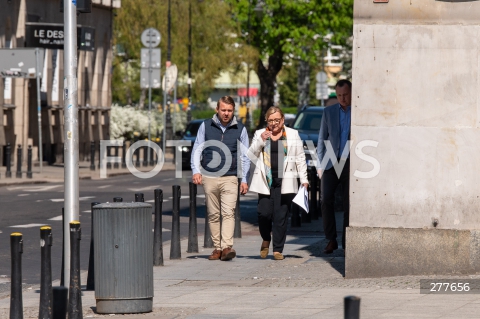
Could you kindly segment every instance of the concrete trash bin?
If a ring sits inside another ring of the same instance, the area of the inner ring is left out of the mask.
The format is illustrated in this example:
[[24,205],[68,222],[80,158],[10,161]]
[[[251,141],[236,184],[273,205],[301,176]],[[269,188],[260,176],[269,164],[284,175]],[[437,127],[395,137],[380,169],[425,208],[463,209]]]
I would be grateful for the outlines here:
[[115,203],[107,203],[94,206],[93,212],[94,216],[94,257],[95,263],[94,267],[95,287],[96,309],[97,313],[140,313],[152,311],[153,295],[153,243],[152,220],[152,206],[146,203],[136,202],[128,203],[119,202]]

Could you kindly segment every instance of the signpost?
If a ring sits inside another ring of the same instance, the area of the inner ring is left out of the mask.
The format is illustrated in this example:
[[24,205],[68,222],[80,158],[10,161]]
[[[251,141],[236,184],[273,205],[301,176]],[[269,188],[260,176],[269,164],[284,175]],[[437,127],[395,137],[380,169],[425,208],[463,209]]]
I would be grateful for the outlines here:
[[43,64],[45,55],[45,50],[37,48],[26,49],[26,48],[20,49],[0,49],[0,77],[11,77],[36,78],[37,82],[37,111],[38,125],[39,147],[39,155],[40,173],[43,169],[43,158],[42,135],[41,103],[40,80],[42,77]]
[[327,98],[328,100],[328,93],[327,74],[324,72],[318,72],[316,75],[316,82],[317,80],[316,87],[316,98],[317,100],[321,100],[321,106],[324,106],[324,103]]
[[[142,32],[141,39],[142,44],[149,49],[141,49],[141,88],[148,88],[149,99],[148,118],[148,140],[151,141],[151,93],[152,85],[155,89],[160,87],[160,81],[161,49],[152,49],[160,44],[161,38],[159,31],[153,28],[148,28]],[[149,146],[147,149],[147,159],[150,159],[150,154],[151,150]],[[145,73],[147,73],[148,82],[145,81]]]
[[176,65],[172,64],[167,67],[163,80],[162,84],[162,88],[164,92],[164,124],[162,136],[163,143],[162,144],[164,153],[165,152],[166,142],[166,129],[167,125],[171,125],[170,120],[167,116],[168,111],[167,109],[171,106],[167,102],[167,94],[174,88],[178,73],[178,69],[177,69]]

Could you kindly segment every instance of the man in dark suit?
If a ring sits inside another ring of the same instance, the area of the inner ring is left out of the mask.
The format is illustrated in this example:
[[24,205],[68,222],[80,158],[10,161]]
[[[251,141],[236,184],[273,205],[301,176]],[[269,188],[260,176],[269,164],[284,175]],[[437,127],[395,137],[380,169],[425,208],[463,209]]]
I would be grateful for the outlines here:
[[330,255],[334,250],[338,249],[335,214],[334,208],[335,196],[335,192],[338,185],[341,184],[343,191],[343,205],[344,213],[342,243],[343,248],[345,249],[345,230],[349,223],[349,172],[350,160],[349,147],[351,116],[351,91],[352,85],[350,81],[346,80],[339,80],[335,87],[336,92],[339,103],[333,105],[325,108],[322,119],[317,146],[318,164],[317,162],[318,174],[321,179],[321,207],[325,236],[329,241],[323,252]]

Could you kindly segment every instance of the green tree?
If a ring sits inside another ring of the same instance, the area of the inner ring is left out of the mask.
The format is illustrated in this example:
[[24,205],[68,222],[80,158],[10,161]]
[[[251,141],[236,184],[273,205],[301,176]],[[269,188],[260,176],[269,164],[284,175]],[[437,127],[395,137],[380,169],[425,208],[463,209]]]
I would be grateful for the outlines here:
[[327,35],[332,34],[330,43],[344,44],[352,34],[353,18],[353,0],[227,0],[230,5],[234,18],[234,23],[240,23],[245,42],[249,42],[251,46],[258,50],[258,58],[256,62],[256,67],[261,86],[260,94],[261,112],[259,127],[263,127],[265,123],[264,115],[269,106],[273,105],[273,99],[277,76],[286,61],[293,58],[307,61],[313,64],[319,61],[322,50],[328,44],[322,40]]
[[[254,55],[253,50],[242,45],[237,37],[240,28],[231,23],[229,7],[223,0],[171,0],[171,61],[178,66],[180,80],[186,81],[188,68],[188,53],[189,7],[191,3],[192,15],[192,76],[193,80],[192,93],[194,101],[205,101],[213,86],[213,82],[222,70],[230,70],[234,72],[241,69],[241,61],[250,55]],[[167,22],[168,0],[122,0],[122,8],[116,10],[116,16],[114,20],[114,43],[117,49],[117,54],[115,58],[112,87],[114,101],[123,104],[129,103],[129,99],[134,102],[140,100],[139,75],[139,68],[140,50],[142,46],[140,39],[141,34],[146,28],[153,27],[160,31],[162,38],[159,46],[162,51],[162,77],[165,70],[164,66],[167,59]],[[153,90],[153,100],[163,101],[161,90]],[[178,96],[186,96],[187,86],[178,88]]]

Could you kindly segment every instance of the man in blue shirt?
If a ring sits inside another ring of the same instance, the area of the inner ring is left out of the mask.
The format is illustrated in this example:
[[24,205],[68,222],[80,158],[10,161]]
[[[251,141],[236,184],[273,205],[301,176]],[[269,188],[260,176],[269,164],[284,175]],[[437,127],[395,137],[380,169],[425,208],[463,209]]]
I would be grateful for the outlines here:
[[[192,179],[195,184],[200,184],[204,187],[209,225],[214,246],[214,250],[208,259],[213,260],[221,259],[223,261],[230,260],[236,256],[236,251],[232,248],[235,223],[235,211],[238,195],[238,176],[240,168],[242,179],[239,190],[242,195],[248,191],[247,181],[249,172],[250,162],[246,154],[249,147],[249,143],[247,131],[243,124],[237,121],[234,116],[235,102],[230,96],[224,96],[218,101],[215,115],[201,124],[198,131],[195,143],[192,150],[191,165],[193,175]],[[240,165],[236,165],[238,156],[240,160]],[[238,146],[239,141],[243,147]]]
[[[317,165],[318,169],[318,174],[321,179],[321,205],[323,224],[325,235],[329,241],[323,252],[330,255],[334,250],[338,249],[335,214],[334,210],[335,196],[335,192],[338,185],[342,184],[344,217],[343,226],[342,245],[345,250],[345,232],[349,222],[349,171],[350,161],[349,146],[351,118],[351,91],[352,85],[350,81],[346,80],[339,80],[335,87],[337,98],[340,103],[327,107],[324,111],[320,128],[317,149],[318,161]],[[333,153],[328,151],[328,143],[332,145]],[[338,172],[334,169],[336,165]],[[339,168],[343,168],[340,173]]]

